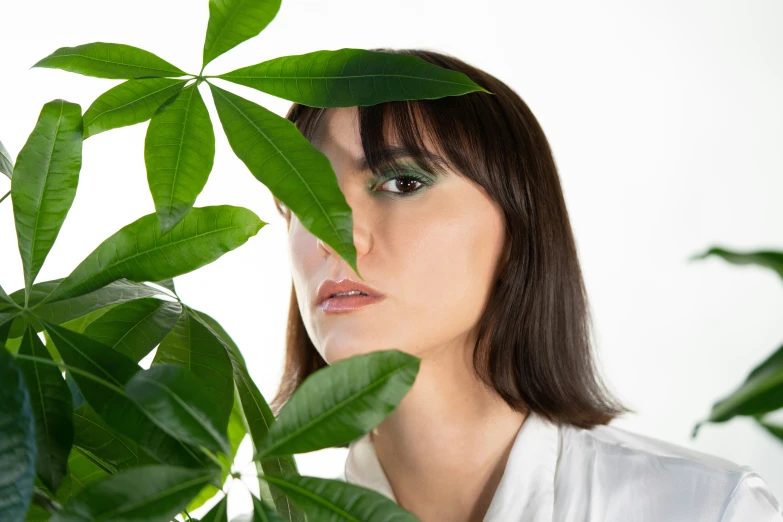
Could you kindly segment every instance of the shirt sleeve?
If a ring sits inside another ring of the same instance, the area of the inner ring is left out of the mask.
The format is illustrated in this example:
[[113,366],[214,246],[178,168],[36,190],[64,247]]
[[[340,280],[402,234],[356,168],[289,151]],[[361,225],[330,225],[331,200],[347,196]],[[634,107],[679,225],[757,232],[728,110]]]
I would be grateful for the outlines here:
[[762,522],[783,522],[783,509],[778,501],[772,493],[765,481],[755,472],[750,471],[743,476],[728,501],[720,522],[743,522],[747,521]]

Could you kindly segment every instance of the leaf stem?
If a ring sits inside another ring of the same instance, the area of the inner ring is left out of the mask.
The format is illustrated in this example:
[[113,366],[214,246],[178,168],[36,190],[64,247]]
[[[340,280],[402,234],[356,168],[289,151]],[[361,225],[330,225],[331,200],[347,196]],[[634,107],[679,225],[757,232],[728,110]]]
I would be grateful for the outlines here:
[[39,506],[45,510],[50,513],[55,513],[61,510],[62,506],[55,500],[49,497],[47,493],[38,487],[34,487],[32,501]]
[[199,449],[211,460],[217,464],[221,469],[223,468],[223,464],[216,455],[206,448],[206,447],[199,445]]
[[2,198],[0,198],[0,204],[7,196],[8,198],[8,194],[9,196],[11,192],[10,189],[7,193],[2,196]]

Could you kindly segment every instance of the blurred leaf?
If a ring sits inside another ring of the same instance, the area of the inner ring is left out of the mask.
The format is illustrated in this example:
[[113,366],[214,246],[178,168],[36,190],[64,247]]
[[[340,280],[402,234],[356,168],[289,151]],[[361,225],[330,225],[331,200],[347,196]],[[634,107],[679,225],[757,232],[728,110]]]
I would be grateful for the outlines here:
[[150,119],[158,108],[168,100],[180,92],[188,80],[179,80],[163,78],[130,79],[110,89],[98,97],[90,106],[84,114],[84,138],[112,129],[136,124]]
[[203,67],[214,59],[239,44],[257,35],[273,20],[280,8],[281,0],[266,0],[262,1],[246,0],[209,0],[209,19],[203,52]]
[[124,278],[137,282],[161,280],[190,272],[214,261],[227,252],[241,246],[265,224],[251,211],[242,207],[220,205],[192,209],[168,234],[160,235],[158,220],[156,214],[149,214],[127,225],[105,240],[76,267],[42,302],[65,299],[93,291],[117,279]]
[[764,421],[757,417],[756,420],[758,424],[769,432],[773,436],[783,442],[783,425],[776,424],[772,424],[768,422]]
[[4,174],[10,179],[12,178],[13,170],[13,159],[4,146],[0,141],[0,173]]
[[[190,313],[197,321],[206,326],[208,330],[225,348],[231,360],[234,380],[240,398],[242,409],[254,447],[257,450],[269,431],[269,427],[275,422],[275,418],[267,402],[251,378],[238,347],[221,325],[206,313],[189,308]],[[279,489],[259,479],[259,490],[264,498],[267,491],[270,502],[274,503],[279,514],[288,522],[304,522],[305,518],[301,511],[291,504],[287,496]],[[258,473],[274,476],[287,476],[299,474],[293,454],[269,457],[256,461]]]
[[350,48],[335,50],[321,50],[304,54],[279,57],[219,75],[219,78],[250,87],[281,98],[314,107],[340,107],[367,106],[392,101],[433,99],[464,94],[477,91],[494,94],[478,85],[463,73],[438,66],[416,56]]
[[211,90],[220,120],[232,149],[256,178],[260,181],[295,214],[305,228],[331,246],[358,273],[356,265],[356,251],[353,239],[353,220],[351,210],[338,184],[337,178],[327,157],[311,145],[292,122],[250,101],[210,84]]
[[173,364],[186,368],[199,378],[206,389],[210,391],[212,398],[218,409],[219,415],[217,424],[222,430],[226,427],[232,407],[234,396],[231,362],[224,346],[216,340],[202,324],[192,318],[189,307],[185,306],[179,318],[167,336],[162,340],[153,360],[153,364]]
[[123,44],[95,42],[72,47],[62,47],[36,63],[33,67],[55,68],[84,75],[112,79],[128,79],[148,77],[179,77],[187,74],[183,71],[152,53],[139,48]]
[[321,522],[350,522],[376,520],[393,520],[397,522],[419,522],[419,519],[389,498],[373,490],[339,480],[305,476],[292,476],[284,478],[267,476],[262,477],[282,490],[299,506],[304,510],[310,520]]
[[770,269],[776,272],[779,277],[783,278],[783,253],[774,251],[758,251],[742,253],[714,247],[701,254],[694,255],[688,260],[699,260],[704,259],[712,255],[717,256],[732,264],[741,265],[756,265]]
[[283,522],[283,520],[278,513],[263,501],[258,499],[256,496],[251,494],[253,505],[253,522]]
[[708,418],[696,424],[692,434],[694,438],[702,424],[709,422],[718,423],[727,421],[736,416],[755,416],[776,410],[783,407],[783,344],[771,355],[751,371],[744,383],[731,394],[715,403]]
[[51,361],[53,365],[43,364],[36,361],[19,359],[18,363],[23,372],[27,385],[35,420],[36,443],[38,449],[36,467],[37,473],[44,485],[52,492],[56,492],[67,473],[67,463],[74,436],[71,393],[67,386],[59,369],[55,365],[46,348],[34,330],[28,326],[23,337],[19,354]]
[[18,156],[11,184],[11,195],[19,250],[22,261],[26,291],[28,295],[35,279],[52,247],[75,197],[82,160],[82,123],[81,106],[59,99],[45,104],[40,112],[36,125]]
[[176,225],[193,206],[208,179],[214,163],[215,147],[215,136],[207,108],[195,83],[184,89],[169,102],[159,108],[152,117],[146,134],[144,155],[148,182],[160,224],[160,229],[163,235]]
[[0,520],[12,522],[23,519],[28,510],[33,490],[37,452],[34,419],[30,398],[21,370],[13,360],[12,356],[4,349],[0,347],[0,402],[3,406],[0,410],[0,462],[2,462],[2,473],[0,473]]
[[299,454],[350,443],[380,424],[397,406],[413,384],[420,366],[420,359],[398,350],[383,350],[351,357],[332,364],[310,375],[297,389],[281,410],[263,443],[258,456],[263,457],[281,454]]
[[209,512],[200,519],[200,522],[227,522],[227,498],[225,495],[219,502],[212,507]]
[[90,374],[107,383],[99,383],[83,374],[73,373],[73,376],[86,400],[104,422],[114,430],[130,438],[163,463],[193,467],[209,465],[210,461],[205,456],[199,455],[191,448],[170,436],[162,430],[125,394],[123,387],[141,368],[126,356],[84,335],[69,330],[63,327],[44,322],[46,328],[54,342],[65,363]]
[[179,302],[166,301],[151,297],[146,297],[117,305],[108,312],[92,322],[82,333],[125,355],[137,363],[147,355],[159,344],[172,328],[181,312],[182,308]]
[[215,470],[192,469],[161,465],[155,465],[131,469],[91,484],[87,486],[59,512],[51,518],[51,522],[90,522],[98,520],[132,522],[167,522],[183,509],[189,500],[206,484],[216,480],[217,474]]
[[202,381],[188,370],[179,366],[163,364],[158,364],[137,372],[125,385],[126,394],[146,412],[149,417],[162,429],[175,438],[197,446],[201,445],[216,452],[220,451],[227,455],[232,454],[228,442],[225,423],[221,426],[223,414],[213,400],[213,396],[203,386]]

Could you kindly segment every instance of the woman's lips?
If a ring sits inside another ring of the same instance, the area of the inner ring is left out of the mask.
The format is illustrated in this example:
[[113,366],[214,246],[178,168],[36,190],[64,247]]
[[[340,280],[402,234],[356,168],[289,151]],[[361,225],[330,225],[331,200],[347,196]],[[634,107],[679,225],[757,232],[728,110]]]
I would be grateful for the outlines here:
[[318,308],[326,313],[345,313],[354,311],[366,306],[372,304],[382,301],[385,297],[370,296],[364,295],[352,295],[348,296],[340,296],[327,299],[317,306]]

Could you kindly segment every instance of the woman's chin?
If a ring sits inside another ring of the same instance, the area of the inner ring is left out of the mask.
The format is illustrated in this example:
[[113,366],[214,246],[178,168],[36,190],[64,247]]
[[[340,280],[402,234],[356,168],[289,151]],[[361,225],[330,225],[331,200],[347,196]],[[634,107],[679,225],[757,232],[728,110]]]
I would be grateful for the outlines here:
[[[357,346],[359,345],[332,347],[327,349],[324,355],[324,358],[330,365],[334,363],[351,357],[374,352],[382,351],[395,348],[378,348],[377,345],[372,345],[371,343],[365,346]],[[400,351],[406,351],[404,350],[400,349]]]

